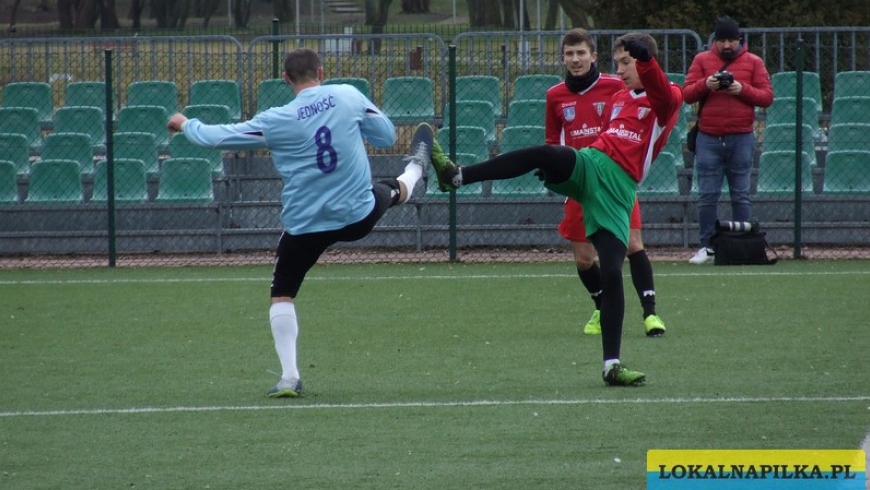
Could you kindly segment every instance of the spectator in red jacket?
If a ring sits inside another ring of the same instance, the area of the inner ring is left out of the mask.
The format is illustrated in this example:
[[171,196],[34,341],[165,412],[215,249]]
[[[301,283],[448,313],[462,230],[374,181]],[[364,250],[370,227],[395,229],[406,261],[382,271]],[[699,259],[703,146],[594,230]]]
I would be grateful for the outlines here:
[[698,211],[700,248],[690,260],[694,265],[712,262],[714,253],[710,241],[718,217],[717,208],[724,177],[728,181],[732,211],[732,221],[748,221],[752,214],[750,198],[750,176],[754,158],[755,138],[754,131],[755,107],[769,107],[773,101],[773,93],[769,75],[761,58],[749,52],[742,40],[737,21],[724,15],[715,21],[714,41],[710,50],[696,55],[690,67],[683,86],[685,103],[699,102],[704,105],[698,121],[699,127],[695,156],[695,166],[699,192]]

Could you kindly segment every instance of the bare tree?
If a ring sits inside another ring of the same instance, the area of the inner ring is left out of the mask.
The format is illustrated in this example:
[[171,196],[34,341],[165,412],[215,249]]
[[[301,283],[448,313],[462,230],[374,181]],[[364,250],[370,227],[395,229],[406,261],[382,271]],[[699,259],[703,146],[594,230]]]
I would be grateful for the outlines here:
[[64,30],[73,28],[73,23],[74,15],[76,11],[78,2],[75,0],[58,0],[57,5],[58,9],[57,12],[60,28],[60,29]]
[[411,14],[416,13],[429,13],[430,4],[429,0],[402,0],[401,5],[402,13],[407,13]]
[[[14,0],[13,3],[10,14],[9,32],[16,32],[16,27],[17,11],[19,8],[22,0]],[[50,11],[50,7],[47,0],[37,0],[36,10],[45,12]]]
[[365,0],[364,4],[365,18],[365,25],[369,26],[373,25],[377,17],[377,2],[374,0]]
[[558,0],[547,0],[547,12],[545,20],[543,30],[556,30],[556,24],[558,17],[559,5]]
[[[128,17],[132,22],[132,28],[137,29],[141,28],[141,16],[145,6],[143,0],[131,0],[128,11]],[[67,0],[58,0],[59,3]]]
[[593,0],[558,0],[558,1],[566,15],[570,20],[571,27],[579,27],[587,29],[591,27],[589,21],[589,14],[594,2]]
[[377,12],[374,20],[372,33],[383,33],[383,27],[387,24],[389,13],[389,9],[393,0],[378,0]]
[[469,20],[472,27],[503,27],[501,12],[501,3],[490,0],[467,0],[469,16]]
[[72,29],[73,27],[87,29],[94,29],[98,20],[102,28],[111,29],[117,28],[120,26],[115,9],[115,0],[58,0],[58,19],[61,29]]
[[250,17],[251,12],[252,0],[232,0],[232,7],[235,27],[246,27]]
[[282,23],[287,23],[295,20],[295,13],[294,4],[289,0],[271,0],[274,8],[274,17],[278,19]]
[[194,5],[194,11],[196,16],[203,18],[203,26],[208,27],[211,18],[217,11],[220,5],[221,0],[195,0]]

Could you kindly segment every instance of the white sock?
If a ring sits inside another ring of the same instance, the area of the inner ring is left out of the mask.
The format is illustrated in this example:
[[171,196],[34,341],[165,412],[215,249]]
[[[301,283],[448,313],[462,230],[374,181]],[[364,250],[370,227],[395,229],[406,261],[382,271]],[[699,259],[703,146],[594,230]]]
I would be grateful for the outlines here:
[[300,379],[296,356],[296,342],[298,334],[298,327],[294,303],[286,302],[271,304],[270,313],[270,322],[276,350],[282,367],[282,380]]
[[609,359],[604,362],[604,372],[607,373],[614,364],[616,364],[620,363],[619,359],[618,358],[616,359]]
[[397,177],[397,180],[405,184],[406,190],[406,202],[411,196],[416,184],[422,177],[422,166],[413,161],[406,165],[404,173]]

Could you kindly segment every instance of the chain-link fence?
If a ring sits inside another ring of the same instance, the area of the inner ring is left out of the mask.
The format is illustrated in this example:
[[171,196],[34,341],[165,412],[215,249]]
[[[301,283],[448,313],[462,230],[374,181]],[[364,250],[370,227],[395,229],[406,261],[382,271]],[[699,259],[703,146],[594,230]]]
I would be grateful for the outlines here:
[[[295,95],[281,80],[283,53],[300,45],[321,53],[326,83],[352,83],[387,113],[397,125],[398,144],[388,150],[369,148],[374,178],[399,175],[414,126],[423,120],[439,128],[437,138],[461,164],[474,164],[505,151],[543,143],[545,90],[563,78],[559,32],[494,32],[459,34],[449,44],[436,35],[262,36],[244,45],[228,36],[31,39],[0,42],[0,62],[4,75],[0,119],[0,253],[5,264],[58,264],[57,257],[76,265],[117,263],[268,263],[280,231],[280,182],[267,152],[231,152],[198,148],[166,130],[167,118],[177,110],[210,123],[235,122],[291,100]],[[752,196],[755,215],[784,256],[866,257],[870,215],[870,109],[867,29],[794,37],[767,31],[759,48],[771,72],[777,99],[771,108],[758,112],[757,157]],[[555,229],[561,219],[563,197],[550,194],[532,175],[510,180],[468,186],[451,195],[438,192],[431,176],[425,194],[421,187],[412,202],[389,211],[369,238],[335,247],[323,260],[344,261],[542,260],[554,256],[567,261],[566,244]],[[648,248],[680,258],[696,245],[697,218],[692,154],[685,150],[685,134],[694,122],[694,108],[685,105],[675,131],[639,191],[644,217],[644,240]],[[660,62],[672,81],[681,84],[694,55],[703,48],[699,35],[689,31],[651,31],[660,46]],[[601,71],[612,71],[610,49],[619,32],[595,31]],[[747,34],[751,51],[761,32]],[[726,192],[720,215],[729,216]]]

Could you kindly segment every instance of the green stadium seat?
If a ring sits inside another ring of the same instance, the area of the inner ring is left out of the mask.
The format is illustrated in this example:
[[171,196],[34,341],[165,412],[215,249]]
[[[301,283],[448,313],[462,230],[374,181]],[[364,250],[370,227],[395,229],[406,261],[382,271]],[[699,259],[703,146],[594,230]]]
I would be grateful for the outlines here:
[[24,135],[16,133],[0,133],[0,159],[13,163],[15,167],[17,175],[22,176],[29,174],[30,168],[30,160],[29,162],[30,148]]
[[214,197],[212,183],[212,166],[208,160],[197,158],[169,158],[161,164],[159,190],[155,201],[166,203],[173,202],[195,203],[214,202]]
[[72,106],[68,107],[62,107],[57,110],[55,114],[54,133],[83,133],[89,136],[90,142],[95,151],[105,151],[105,119],[102,110],[96,107],[78,106]]
[[828,151],[870,151],[870,123],[842,123],[831,125],[828,132]]
[[540,126],[545,124],[546,103],[544,99],[528,100],[514,101],[509,104],[508,117],[506,126]]
[[[778,193],[793,194],[795,186],[795,151],[763,151],[759,158],[757,193]],[[812,193],[813,189],[812,164],[810,156],[805,152],[801,152],[801,190],[805,193]]]
[[[486,132],[483,128],[476,126],[456,126],[456,154],[467,154],[476,156],[476,161],[482,161],[488,158],[489,152]],[[450,154],[449,137],[450,128],[443,128],[438,131],[437,138],[438,142],[446,153]]]
[[[495,197],[514,197],[545,196],[548,192],[541,182],[532,172],[524,175],[510,179],[494,181],[492,183],[491,195]],[[545,138],[545,130],[543,126],[530,125],[526,126],[508,126],[502,132],[499,148],[499,154],[532,146],[543,145]],[[512,102],[510,105],[521,104],[525,102]]]
[[853,96],[865,96],[870,95],[870,71],[846,71],[836,73],[834,84],[834,99]]
[[638,187],[637,192],[640,195],[679,195],[679,186],[677,172],[679,166],[678,162],[682,163],[682,155],[678,158],[675,154],[668,152],[660,152],[651,165],[647,175]]
[[[682,131],[676,126],[671,132],[665,145],[660,152],[666,152],[678,156],[678,161],[682,161],[683,149],[683,144],[685,140],[686,134],[688,131],[686,123],[686,128]],[[680,132],[684,132],[681,138]],[[679,125],[679,118],[678,123]]]
[[259,113],[271,108],[285,105],[295,99],[295,93],[290,86],[286,84],[282,78],[268,79],[263,81],[258,85],[257,94],[257,105],[256,112]]
[[832,104],[831,119],[830,124],[857,123],[870,123],[870,96],[851,96],[849,97],[839,97],[834,99]]
[[541,145],[545,144],[546,134],[545,126],[540,125],[525,125],[521,126],[510,126],[503,129],[499,146],[499,153],[505,153],[524,148]]
[[65,99],[63,107],[95,107],[104,113],[106,102],[106,86],[105,82],[87,81],[82,82],[75,82],[69,83],[66,87]]
[[181,133],[176,133],[170,141],[169,152],[172,158],[203,158],[209,161],[211,165],[213,177],[218,177],[223,175],[223,162],[221,150],[217,149],[201,147],[190,142],[185,135]]
[[[776,97],[773,101],[772,105],[766,109],[766,125],[785,124],[796,125],[797,113],[797,99],[794,97]],[[802,124],[810,125],[813,131],[814,139],[819,139],[819,110],[812,99],[808,97],[804,97],[802,103]]]
[[228,108],[230,115],[230,120],[236,122],[240,121],[242,117],[241,104],[241,90],[238,82],[231,80],[200,80],[191,85],[190,90],[189,105],[222,105]]
[[371,100],[371,93],[369,80],[361,77],[335,77],[323,81],[323,85],[338,84],[346,84],[351,85],[358,89],[361,93]]
[[870,194],[870,152],[864,151],[835,151],[827,154],[824,172],[823,193],[849,193]]
[[[114,189],[115,202],[120,204],[135,203],[143,203],[148,201],[147,179],[144,164],[140,159],[113,159]],[[99,203],[108,202],[108,162],[102,158],[95,166],[93,194],[89,201]]]
[[137,132],[129,133],[114,133],[114,145],[113,158],[118,159],[131,159],[140,160],[144,163],[147,177],[156,177],[159,173],[159,160],[157,144],[153,135],[149,133]]
[[0,133],[13,133],[22,134],[26,139],[31,150],[37,150],[42,144],[42,126],[39,120],[38,110],[31,108],[8,108],[4,107],[0,109]]
[[169,140],[169,133],[167,126],[169,115],[162,106],[128,106],[121,109],[118,116],[117,131],[126,133],[135,132],[141,132],[148,133],[153,135],[156,143],[160,149],[164,149],[168,146]]
[[[530,100],[544,100],[548,89],[564,80],[558,75],[540,74],[531,74],[517,77],[514,82],[513,93],[511,102]],[[510,110],[508,116],[510,118]]]
[[[456,101],[456,116],[457,126],[474,126],[483,128],[486,132],[486,136],[488,144],[494,144],[496,141],[496,123],[491,103],[484,101],[477,100],[473,101]],[[450,104],[445,107],[445,112],[443,122],[444,126],[448,126],[450,119]]]
[[53,133],[46,136],[43,148],[40,157],[43,160],[72,160],[78,163],[82,175],[91,175],[93,172],[93,158],[94,154],[90,136],[83,133]]
[[486,76],[471,75],[467,76],[461,76],[456,78],[456,101],[485,101],[492,104],[494,117],[498,118],[502,116],[504,108],[503,103],[501,84],[500,80],[494,76]]
[[186,106],[181,112],[190,119],[195,118],[206,124],[227,124],[232,122],[232,117],[229,109],[226,105],[204,104]]
[[17,167],[14,162],[7,160],[0,160],[0,205],[18,204],[17,176]]
[[[762,147],[763,151],[787,151],[794,152],[796,139],[794,124],[769,124],[764,127]],[[807,153],[810,158],[813,165],[816,165],[814,137],[811,125],[805,124],[802,127],[801,140],[802,138],[802,151]]]
[[[771,83],[773,90],[774,98],[785,97],[797,97],[797,72],[790,71],[774,73],[771,77]],[[821,85],[819,73],[803,71],[803,97],[808,97],[813,100],[816,106],[817,113],[821,113],[823,109],[822,104]]]
[[28,182],[28,192],[25,202],[29,204],[57,203],[81,203],[83,199],[83,192],[81,178],[81,170],[78,162],[73,160],[41,160],[33,163]]
[[391,77],[384,82],[381,107],[385,114],[395,123],[411,123],[435,119],[435,106],[434,89],[431,78],[425,77],[403,76],[405,77]]
[[158,106],[163,107],[167,115],[171,115],[178,111],[178,92],[177,87],[174,82],[166,81],[138,81],[130,84],[128,88],[126,106]]
[[685,141],[688,130],[688,117],[692,112],[691,105],[683,104],[678,114],[678,118],[674,128],[668,138],[674,138],[681,143]]
[[50,84],[42,82],[16,82],[6,84],[2,89],[3,102],[2,106],[5,108],[32,108],[36,110],[39,123],[44,126],[48,126],[52,123],[54,106],[52,89]]

